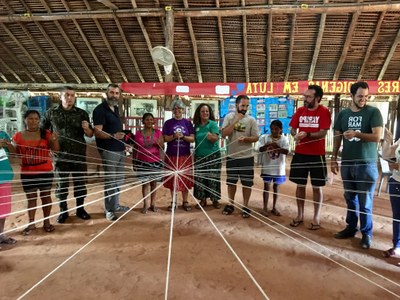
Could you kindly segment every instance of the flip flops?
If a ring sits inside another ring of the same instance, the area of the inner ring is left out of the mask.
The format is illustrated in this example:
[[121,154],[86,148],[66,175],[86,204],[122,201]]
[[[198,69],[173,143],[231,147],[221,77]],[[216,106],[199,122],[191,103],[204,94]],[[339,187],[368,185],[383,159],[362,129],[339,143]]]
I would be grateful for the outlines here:
[[55,229],[56,228],[52,225],[50,224],[46,226],[43,226],[43,230],[48,233],[53,232]]
[[310,227],[307,228],[310,230],[319,230],[321,228],[320,224],[314,224],[312,223],[311,222]]
[[399,258],[400,256],[400,249],[397,248],[397,249],[392,248],[382,252],[382,256],[386,258]]
[[241,216],[244,218],[249,218],[251,214],[251,210],[249,208],[245,207],[243,207],[242,210]]
[[151,205],[149,208],[149,210],[153,212],[157,212],[158,210],[158,209],[155,205]]
[[276,216],[281,216],[281,214],[278,210],[274,208],[274,209],[271,210],[271,213]]
[[6,237],[4,238],[0,238],[0,244],[7,244],[9,245],[17,243],[17,240],[14,239],[10,237]]
[[23,230],[21,233],[23,234],[21,235],[27,236],[31,234],[33,230],[36,230],[36,227],[34,225],[30,225],[24,229]]
[[223,208],[222,214],[227,215],[229,215],[233,213],[234,211],[234,207],[235,206],[231,205],[227,204],[229,205],[225,205],[224,210]]
[[297,227],[304,222],[302,221],[304,220],[297,220],[293,219],[290,224],[291,227]]

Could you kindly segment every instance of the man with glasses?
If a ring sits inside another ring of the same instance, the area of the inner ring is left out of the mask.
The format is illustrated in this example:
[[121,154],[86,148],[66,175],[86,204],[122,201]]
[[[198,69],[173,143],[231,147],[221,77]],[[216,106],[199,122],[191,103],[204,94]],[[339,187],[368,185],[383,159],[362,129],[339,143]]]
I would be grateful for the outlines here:
[[331,170],[336,175],[339,169],[337,161],[338,152],[343,140],[343,147],[341,157],[341,173],[344,189],[344,195],[347,205],[346,228],[335,234],[335,238],[340,239],[345,239],[354,237],[357,231],[358,217],[360,220],[360,230],[362,234],[360,245],[363,249],[369,249],[371,244],[373,223],[372,225],[372,216],[373,200],[376,181],[378,177],[377,162],[377,144],[380,140],[383,127],[383,118],[378,108],[366,104],[369,96],[369,85],[365,82],[357,82],[352,85],[350,89],[352,100],[351,106],[343,110],[339,113],[334,125],[334,145],[331,164]]
[[323,96],[323,91],[321,87],[317,85],[309,85],[304,95],[304,106],[298,108],[290,121],[291,133],[296,143],[295,152],[291,163],[289,180],[297,184],[296,193],[296,199],[298,211],[297,217],[289,224],[293,227],[296,227],[303,223],[304,215],[304,207],[308,177],[310,175],[313,192],[314,212],[313,220],[308,228],[311,230],[316,230],[320,228],[320,212],[323,199],[322,187],[326,185],[327,171],[325,157],[325,137],[331,125],[331,115],[328,109],[319,103]]

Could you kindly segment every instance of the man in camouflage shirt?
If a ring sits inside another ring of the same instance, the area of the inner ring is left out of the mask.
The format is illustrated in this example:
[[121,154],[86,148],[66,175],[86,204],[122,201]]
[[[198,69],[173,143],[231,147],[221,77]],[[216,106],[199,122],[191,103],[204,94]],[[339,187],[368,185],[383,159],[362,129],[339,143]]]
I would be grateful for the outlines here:
[[50,130],[59,134],[60,151],[57,155],[55,161],[56,196],[59,200],[60,214],[57,220],[58,223],[64,223],[69,216],[67,202],[69,183],[69,176],[72,175],[74,190],[74,196],[76,199],[76,216],[84,220],[90,219],[90,215],[84,210],[84,199],[87,195],[86,182],[87,171],[86,160],[86,143],[84,136],[93,137],[93,130],[89,124],[89,117],[87,112],[75,106],[75,91],[70,87],[64,87],[61,91],[61,103],[57,107],[49,109],[46,113],[42,123],[42,128]]

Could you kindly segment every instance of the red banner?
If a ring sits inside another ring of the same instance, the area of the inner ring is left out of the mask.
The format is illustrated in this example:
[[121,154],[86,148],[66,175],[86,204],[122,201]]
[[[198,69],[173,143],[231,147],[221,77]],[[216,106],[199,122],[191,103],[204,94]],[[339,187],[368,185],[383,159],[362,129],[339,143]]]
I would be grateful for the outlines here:
[[[200,83],[180,83],[176,82],[158,83],[155,82],[151,83],[133,83],[125,82],[121,84],[122,90],[136,95],[180,95],[197,96],[201,95],[210,96],[227,96],[243,94],[250,95],[296,95],[303,94],[309,84],[315,84],[320,85],[323,89],[325,94],[343,94],[350,93],[350,86],[357,81],[316,81],[269,82],[241,83],[218,83],[214,82]],[[383,95],[400,94],[400,81],[387,81],[382,80],[378,81],[366,81],[369,85],[370,89],[369,93],[375,95]]]

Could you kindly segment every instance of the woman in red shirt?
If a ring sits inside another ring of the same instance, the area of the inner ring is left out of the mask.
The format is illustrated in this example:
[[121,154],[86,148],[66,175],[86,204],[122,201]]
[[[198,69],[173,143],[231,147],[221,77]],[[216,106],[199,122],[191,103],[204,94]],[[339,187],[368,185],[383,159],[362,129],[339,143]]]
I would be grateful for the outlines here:
[[39,195],[42,201],[42,207],[44,219],[43,224],[43,228],[46,232],[50,232],[54,231],[54,227],[50,223],[49,217],[51,211],[52,201],[50,196],[51,192],[53,176],[53,168],[51,156],[51,151],[59,151],[58,135],[47,130],[40,129],[40,114],[34,110],[28,110],[24,115],[25,131],[17,132],[13,137],[13,142],[17,153],[21,160],[21,180],[23,188],[28,200],[28,212],[29,222],[28,226],[23,230],[22,234],[28,235],[36,228],[34,223],[37,204],[37,190],[39,190]]

